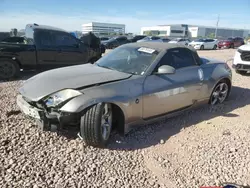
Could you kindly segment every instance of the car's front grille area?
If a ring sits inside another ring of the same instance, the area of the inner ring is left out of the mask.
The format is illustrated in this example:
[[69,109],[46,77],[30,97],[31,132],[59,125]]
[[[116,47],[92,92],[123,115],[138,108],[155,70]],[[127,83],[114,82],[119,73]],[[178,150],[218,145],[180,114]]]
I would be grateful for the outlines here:
[[237,69],[242,70],[240,69],[245,70],[247,69],[250,70],[250,65],[237,64],[236,67]]
[[244,61],[250,61],[250,51],[242,51],[241,54],[241,59]]

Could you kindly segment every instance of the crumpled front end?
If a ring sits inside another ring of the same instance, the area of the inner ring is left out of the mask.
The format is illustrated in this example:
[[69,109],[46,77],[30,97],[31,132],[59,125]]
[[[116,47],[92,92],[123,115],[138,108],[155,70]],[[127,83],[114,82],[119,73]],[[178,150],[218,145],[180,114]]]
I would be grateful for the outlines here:
[[70,100],[75,97],[81,95],[82,93],[76,90],[67,89],[55,93],[48,96],[44,98],[37,102],[30,101],[30,100],[21,95],[21,94],[17,96],[17,100],[16,101],[18,106],[23,113],[27,116],[35,120],[36,120],[37,125],[40,130],[49,131],[61,130],[69,126],[72,127],[77,127],[78,124],[79,126],[80,117],[79,113],[69,112],[71,113],[61,111],[60,108]]

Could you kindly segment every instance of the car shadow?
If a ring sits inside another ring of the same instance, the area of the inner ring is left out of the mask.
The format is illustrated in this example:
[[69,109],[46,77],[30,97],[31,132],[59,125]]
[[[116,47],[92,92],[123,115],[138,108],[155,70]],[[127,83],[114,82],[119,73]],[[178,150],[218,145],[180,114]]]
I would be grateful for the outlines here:
[[172,136],[177,134],[183,129],[187,128],[200,122],[207,121],[205,126],[212,126],[209,121],[210,120],[216,117],[222,116],[232,118],[240,116],[231,112],[237,108],[241,108],[249,104],[250,104],[250,89],[233,86],[230,97],[222,104],[214,106],[205,105],[195,109],[185,112],[181,115],[163,120],[160,122],[152,124],[141,126],[137,128],[132,130],[125,136],[121,136],[118,134],[113,135],[108,146],[109,150],[133,150],[147,148],[158,144],[166,141]]

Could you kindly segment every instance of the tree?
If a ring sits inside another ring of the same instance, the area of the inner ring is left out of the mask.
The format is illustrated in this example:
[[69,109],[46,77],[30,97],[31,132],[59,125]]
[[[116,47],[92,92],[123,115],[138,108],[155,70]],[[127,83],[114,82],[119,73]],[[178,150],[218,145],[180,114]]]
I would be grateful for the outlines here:
[[144,31],[144,34],[150,36],[154,35],[153,34],[152,31]]
[[214,39],[215,37],[215,33],[209,33],[211,34],[207,35],[207,39],[208,38]]
[[15,28],[13,28],[12,30],[11,28],[10,35],[11,36],[17,36],[18,32],[19,31]]

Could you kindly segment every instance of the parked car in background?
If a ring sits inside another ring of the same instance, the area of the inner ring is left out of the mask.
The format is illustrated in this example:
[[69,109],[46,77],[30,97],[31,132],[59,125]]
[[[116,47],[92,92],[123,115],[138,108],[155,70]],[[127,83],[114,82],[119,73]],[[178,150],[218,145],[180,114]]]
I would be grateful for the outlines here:
[[7,79],[15,77],[19,75],[20,69],[27,70],[49,69],[73,65],[82,64],[90,62],[94,63],[98,59],[102,56],[101,50],[100,46],[93,48],[85,44],[80,40],[76,38],[66,31],[56,28],[48,26],[44,26],[36,24],[27,24],[25,31],[25,37],[27,41],[27,44],[16,44],[12,43],[0,42],[0,79]]
[[167,43],[171,40],[165,37],[160,37],[160,39],[150,40],[144,42],[163,42]]
[[219,41],[218,46],[220,48],[233,48],[238,47],[245,44],[244,39],[240,37],[236,37],[232,38],[231,37],[229,38],[228,39]]
[[195,49],[188,47],[181,47],[177,44],[140,42],[142,43],[132,43],[123,45],[113,50],[101,58],[94,64],[87,64],[51,70],[37,75],[27,80],[21,87],[17,99],[17,103],[22,112],[32,118],[36,119],[38,126],[41,130],[59,130],[76,127],[79,131],[79,137],[83,139],[86,144],[98,147],[105,147],[109,140],[112,130],[115,129],[122,133],[128,133],[130,129],[137,125],[144,124],[162,117],[171,117],[198,105],[205,104],[216,105],[224,102],[230,94],[232,74],[231,70],[225,62],[207,58],[199,57]]
[[250,45],[246,44],[239,47],[235,53],[232,67],[235,69],[236,73],[244,75],[245,74],[249,71],[250,71]]
[[9,37],[4,39],[0,42],[13,43],[26,44],[27,42],[26,38],[24,37]]
[[137,42],[137,41],[142,39],[146,37],[145,35],[137,35],[135,36],[130,39],[129,38],[130,42]]
[[3,39],[11,37],[10,32],[0,32],[0,41],[4,40]]
[[166,37],[161,37],[161,40],[164,42],[168,42],[172,40]]
[[155,36],[148,36],[144,37],[144,38],[137,41],[138,42],[146,42],[150,41],[157,40],[161,39],[161,37]]
[[110,37],[99,37],[101,41],[106,41],[110,39]]
[[101,43],[105,46],[106,49],[113,49],[119,46],[130,42],[127,38],[126,36],[117,36],[119,37],[114,37],[106,41],[102,41]]
[[178,38],[174,38],[176,39],[172,39],[172,40],[168,42],[171,43],[176,43],[180,44],[187,45],[191,42],[189,39]]
[[194,47],[194,48],[199,50],[210,49],[215,49],[213,50],[217,49],[218,45],[218,40],[216,39],[197,39],[193,41],[188,44],[190,46]]

